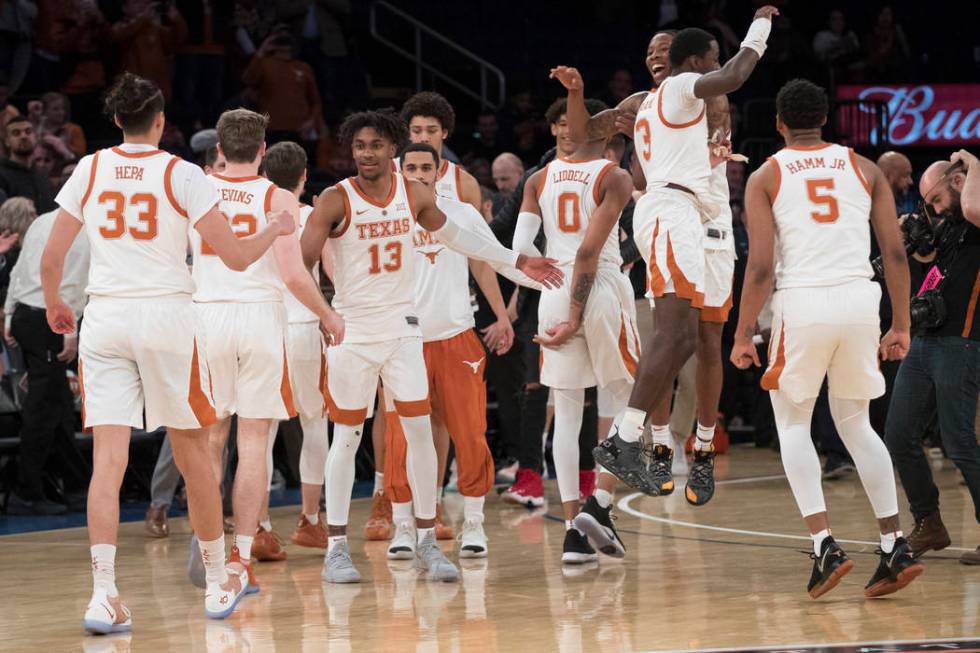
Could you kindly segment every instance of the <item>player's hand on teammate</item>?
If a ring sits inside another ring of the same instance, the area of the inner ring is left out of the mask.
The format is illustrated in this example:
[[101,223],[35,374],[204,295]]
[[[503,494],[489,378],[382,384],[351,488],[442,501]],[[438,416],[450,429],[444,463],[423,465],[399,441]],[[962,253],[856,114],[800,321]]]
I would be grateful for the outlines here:
[[292,214],[286,210],[282,210],[276,213],[271,213],[267,214],[268,221],[277,223],[279,227],[279,235],[281,236],[290,234],[294,232],[296,227]]
[[497,321],[481,330],[482,339],[487,348],[499,356],[507,353],[513,345],[514,337],[514,330],[509,320],[497,320]]
[[543,257],[531,257],[521,254],[515,267],[531,278],[548,288],[558,288],[562,285],[564,278],[562,271],[554,265],[557,261],[554,259]]
[[49,326],[53,332],[64,335],[74,333],[76,326],[75,317],[71,308],[65,303],[60,300],[52,306],[47,307],[46,315]]
[[345,332],[345,323],[342,317],[336,311],[331,310],[327,316],[321,320],[320,327],[328,346],[340,345],[343,341]]
[[908,331],[898,331],[891,329],[882,337],[879,348],[879,353],[881,360],[897,361],[905,358],[910,348],[910,335]]
[[78,349],[78,340],[77,335],[64,336],[64,344],[61,352],[56,355],[57,360],[67,363],[71,361],[76,357]]
[[759,8],[755,13],[753,19],[762,18],[767,18],[771,20],[773,16],[779,15],[779,10],[775,7],[771,5],[766,5]]
[[543,347],[556,348],[562,345],[572,338],[579,329],[581,324],[568,321],[563,321],[552,327],[545,330],[545,335],[537,335],[533,336],[532,340]]
[[636,117],[636,113],[620,108],[619,107],[616,111],[615,125],[618,132],[632,139],[634,136]]
[[573,67],[562,66],[558,66],[550,70],[549,78],[556,79],[567,89],[581,91],[584,89],[584,82],[581,75],[577,69]]
[[739,369],[743,370],[748,369],[752,364],[757,367],[761,367],[761,363],[759,358],[757,349],[751,338],[742,338],[736,337],[730,356],[731,362]]

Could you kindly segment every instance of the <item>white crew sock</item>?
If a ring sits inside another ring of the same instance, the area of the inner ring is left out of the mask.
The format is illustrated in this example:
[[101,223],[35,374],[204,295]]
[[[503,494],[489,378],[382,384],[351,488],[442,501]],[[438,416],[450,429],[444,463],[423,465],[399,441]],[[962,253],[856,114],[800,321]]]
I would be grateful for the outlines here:
[[392,501],[392,518],[393,522],[396,526],[405,523],[412,523],[414,518],[413,513],[413,503],[410,501],[401,503]]
[[338,544],[347,542],[347,535],[342,535],[338,536],[328,536],[328,543],[327,554]]
[[417,528],[417,544],[421,544],[427,535],[432,534],[433,539],[435,538],[434,527],[427,528]]
[[671,448],[671,441],[672,437],[669,425],[651,425],[652,442],[654,446],[659,445],[663,445]]
[[890,555],[894,549],[896,540],[904,534],[900,530],[892,533],[880,533],[880,545],[883,552]]
[[119,596],[115,583],[115,558],[117,547],[111,544],[95,544],[90,547],[90,551],[92,563],[93,583],[95,589],[105,589],[108,596],[113,597]]
[[235,535],[235,544],[239,551],[242,561],[246,564],[250,563],[251,547],[255,536]]
[[199,546],[205,568],[206,581],[209,585],[215,583],[221,585],[227,582],[228,577],[225,568],[225,542],[224,533],[218,538],[211,541],[199,540]]
[[694,449],[696,451],[710,451],[712,447],[713,438],[715,430],[715,425],[708,426],[704,426],[698,421],[697,425],[696,440],[695,438]]
[[271,532],[273,527],[272,526],[271,519],[267,518],[259,521],[259,526],[267,532]]
[[635,408],[627,407],[624,411],[617,425],[620,438],[627,442],[637,442],[642,434],[644,425],[646,418],[646,412]]
[[612,504],[613,498],[613,494],[601,488],[596,488],[594,495],[599,505],[603,508],[608,508]]
[[304,514],[304,516],[311,525],[317,525],[319,521],[319,517],[318,512],[314,512],[313,514],[309,515]]
[[378,494],[383,492],[384,488],[384,474],[381,472],[375,472],[374,477],[374,485],[373,494]]
[[484,521],[484,510],[485,496],[475,497],[463,496],[464,508],[464,521],[477,521],[481,523]]
[[815,555],[819,556],[821,554],[822,544],[825,539],[831,536],[831,532],[829,529],[825,529],[817,533],[811,535]]

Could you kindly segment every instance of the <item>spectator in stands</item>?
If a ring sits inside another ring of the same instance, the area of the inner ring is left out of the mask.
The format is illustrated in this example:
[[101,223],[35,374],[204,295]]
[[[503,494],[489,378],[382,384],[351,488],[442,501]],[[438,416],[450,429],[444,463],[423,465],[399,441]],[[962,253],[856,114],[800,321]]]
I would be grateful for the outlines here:
[[[63,513],[67,509],[64,504],[48,500],[45,494],[44,479],[48,458],[57,455],[66,474],[63,485],[68,503],[74,508],[83,509],[85,495],[80,491],[90,474],[75,442],[74,400],[66,374],[68,365],[77,354],[77,333],[63,336],[54,333],[48,325],[40,279],[41,256],[51,231],[57,212],[53,210],[34,220],[33,206],[27,214],[21,208],[8,226],[8,204],[27,200],[8,200],[0,210],[0,229],[24,227],[23,247],[19,258],[10,275],[10,287],[4,302],[4,337],[8,345],[18,345],[23,352],[28,374],[28,391],[23,403],[18,487],[8,499],[8,513],[18,515],[46,515]],[[87,236],[82,231],[67,254],[60,294],[79,318],[86,301],[85,291],[89,264],[89,250]],[[28,216],[33,222],[26,227]],[[71,488],[79,491],[70,495]]]
[[16,197],[6,200],[0,207],[0,234],[2,234],[4,252],[0,269],[0,304],[5,303],[10,282],[11,272],[18,261],[24,236],[28,228],[37,216],[35,205],[30,199],[23,197]]
[[80,125],[70,121],[70,107],[67,97],[63,94],[56,92],[47,92],[41,98],[43,114],[39,133],[43,141],[50,144],[56,150],[67,160],[73,160],[79,158],[85,154],[87,145],[85,135]]
[[903,29],[895,20],[894,11],[891,6],[886,5],[879,10],[873,28],[867,40],[867,71],[870,81],[883,83],[905,81],[909,76],[909,65],[911,61],[910,48]]
[[186,20],[189,28],[188,37],[177,49],[174,84],[175,106],[180,112],[179,121],[182,127],[198,129],[216,123],[224,95],[223,83],[225,71],[225,43],[229,40],[232,14],[231,8],[227,3],[214,0],[177,0],[177,7]]
[[524,173],[524,166],[520,159],[514,154],[509,152],[501,153],[494,161],[491,168],[493,180],[498,192],[504,196],[509,196],[514,192]]
[[494,197],[494,193],[488,186],[480,185],[481,201],[481,207],[480,212],[489,225],[493,218]]
[[818,61],[829,63],[837,63],[852,57],[860,51],[860,45],[857,35],[847,26],[844,14],[840,9],[832,9],[829,14],[827,27],[815,34],[813,42],[813,50]]
[[9,75],[9,82],[14,89],[18,88],[24,79],[29,67],[31,59],[34,20],[37,14],[37,7],[34,2],[23,0],[0,2],[0,70]]
[[877,163],[893,191],[895,197],[897,212],[900,216],[914,211],[918,201],[918,197],[913,188],[912,165],[909,159],[903,154],[893,151],[887,151],[878,158]]
[[607,104],[614,107],[633,93],[633,83],[632,76],[629,70],[624,68],[620,68],[614,71],[607,85],[607,89],[603,101]]
[[[13,118],[20,115],[19,111],[16,107],[9,103],[9,97],[10,87],[3,72],[0,72],[0,136],[5,134],[7,123]],[[6,152],[5,143],[0,138],[0,157],[6,157]]]
[[242,79],[257,99],[259,111],[269,114],[269,123],[266,136],[268,144],[288,140],[303,142],[311,159],[313,142],[324,136],[326,131],[322,116],[321,102],[312,68],[307,63],[294,59],[294,40],[286,31],[276,31],[264,41],[244,72]]
[[46,174],[32,167],[31,162],[38,140],[33,126],[27,118],[19,116],[8,121],[5,140],[8,158],[0,159],[0,201],[14,197],[26,197],[32,200],[39,210],[46,212],[55,209],[53,189]]
[[476,129],[468,154],[472,159],[481,158],[489,162],[506,149],[506,147],[500,134],[500,127],[496,114],[490,111],[483,110],[478,114]]
[[62,172],[67,160],[61,151],[47,142],[42,141],[38,143],[32,156],[31,163],[33,168],[47,176],[51,184],[53,190],[59,184]]
[[151,0],[126,0],[124,6],[124,18],[111,26],[111,38],[119,45],[121,55],[120,68],[150,80],[160,88],[166,100],[170,100],[172,88],[171,82],[172,74],[171,57],[189,35],[187,23],[174,4],[169,2],[163,5]]

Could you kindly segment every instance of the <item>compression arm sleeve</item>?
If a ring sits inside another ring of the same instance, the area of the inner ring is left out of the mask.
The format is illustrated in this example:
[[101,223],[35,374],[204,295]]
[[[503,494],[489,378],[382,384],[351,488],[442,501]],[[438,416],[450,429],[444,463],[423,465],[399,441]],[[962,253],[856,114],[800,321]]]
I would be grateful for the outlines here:
[[451,217],[447,215],[444,225],[439,229],[432,232],[438,240],[444,243],[452,249],[470,258],[486,261],[491,264],[508,265],[515,268],[519,254],[502,246],[492,235],[487,235],[483,230],[465,230]]
[[515,251],[532,256],[541,256],[540,251],[535,247],[534,242],[541,227],[542,223],[541,217],[533,213],[525,211],[520,213],[518,219],[515,229],[513,241],[513,247]]

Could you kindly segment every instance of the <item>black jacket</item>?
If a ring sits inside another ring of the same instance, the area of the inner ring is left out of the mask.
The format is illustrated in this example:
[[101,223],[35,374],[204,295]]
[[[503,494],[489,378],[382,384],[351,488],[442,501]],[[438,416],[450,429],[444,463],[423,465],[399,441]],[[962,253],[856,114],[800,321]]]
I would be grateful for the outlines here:
[[8,159],[0,159],[0,194],[5,194],[7,198],[20,197],[26,197],[33,200],[38,214],[46,213],[57,208],[54,200],[55,194],[47,176],[35,169],[25,167]]

